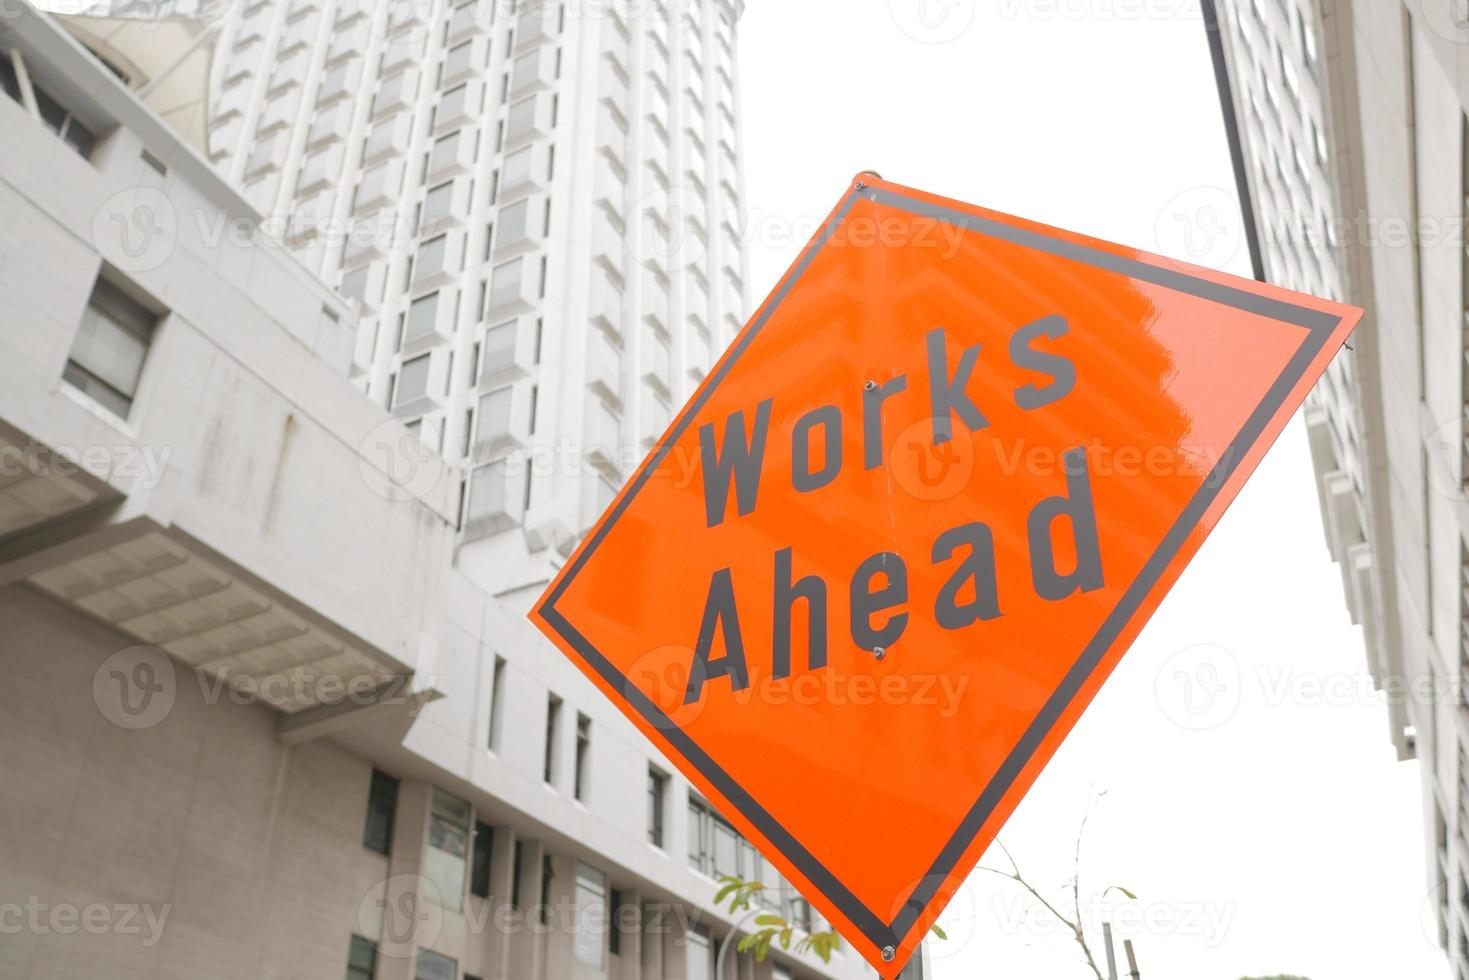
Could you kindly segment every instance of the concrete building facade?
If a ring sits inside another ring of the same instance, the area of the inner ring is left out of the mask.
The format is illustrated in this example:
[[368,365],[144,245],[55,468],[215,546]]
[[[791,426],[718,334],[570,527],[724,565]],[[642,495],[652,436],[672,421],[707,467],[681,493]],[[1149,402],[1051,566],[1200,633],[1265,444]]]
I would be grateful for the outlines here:
[[485,0],[382,3],[359,0],[248,0],[223,25],[214,73],[208,151],[305,265],[358,304],[362,316],[351,371],[356,386],[407,424],[428,453],[461,466],[459,565],[486,589],[527,607],[741,326],[746,305],[735,35],[744,0]]
[[1469,4],[1449,0],[1232,0],[1221,5],[1220,35],[1228,55],[1234,116],[1241,135],[1253,216],[1260,229],[1267,276],[1273,281],[1343,299],[1367,310],[1348,351],[1339,356],[1308,402],[1306,413],[1329,548],[1340,566],[1348,608],[1363,630],[1369,668],[1386,698],[1390,740],[1400,759],[1418,759],[1423,774],[1426,886],[1455,976],[1469,979],[1469,520],[1469,384],[1469,277],[1465,236],[1469,177]]
[[[263,209],[184,139],[139,99],[148,80],[100,61],[52,18],[25,4],[0,23],[0,127],[8,141],[0,162],[0,351],[0,703],[0,975],[37,978],[148,977],[700,980],[714,975],[713,953],[735,925],[712,905],[718,873],[767,880],[782,912],[819,929],[764,862],[532,628],[492,583],[526,584],[549,568],[564,541],[535,550],[527,521],[492,529],[461,509],[483,457],[405,452],[447,408],[411,414],[386,394],[407,353],[361,346],[383,314],[320,278],[341,272],[314,237],[284,246],[273,238],[285,190]],[[545,354],[512,384],[545,382],[561,429],[604,394],[568,368],[604,326],[561,320],[584,290],[570,278],[604,268],[574,231],[549,259],[568,285],[550,289]],[[731,956],[726,975],[755,980],[872,975],[846,950],[828,964],[779,952],[764,964]],[[639,282],[689,288],[683,270],[651,269],[623,236],[625,340],[652,331]],[[552,182],[568,181],[563,221],[591,219],[574,194],[606,155],[567,139]],[[449,388],[462,408],[481,391],[485,359],[464,356]],[[483,336],[476,316],[424,347],[436,360]],[[633,404],[641,380],[633,353],[624,360],[622,403]],[[549,484],[546,501],[585,522],[582,496],[560,497]],[[438,287],[471,290],[470,261]],[[626,22],[629,44],[653,44],[651,30]],[[725,255],[712,243],[704,269],[724,276]],[[707,327],[728,319],[711,286]],[[596,66],[604,54],[584,47],[571,56]],[[367,265],[408,255],[409,244]],[[404,290],[383,285],[383,305]],[[698,33],[715,33],[712,9]]]

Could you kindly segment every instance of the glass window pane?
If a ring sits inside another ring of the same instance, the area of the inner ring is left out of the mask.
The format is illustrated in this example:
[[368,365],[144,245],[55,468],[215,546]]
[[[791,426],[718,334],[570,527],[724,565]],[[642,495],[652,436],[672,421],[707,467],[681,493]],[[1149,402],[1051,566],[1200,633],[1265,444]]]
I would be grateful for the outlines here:
[[600,969],[603,965],[606,946],[607,912],[606,878],[600,871],[583,864],[578,864],[576,882],[576,934],[574,942],[574,954],[579,963]]
[[497,224],[497,244],[503,246],[516,243],[525,238],[529,202],[525,199],[501,208]]
[[395,404],[401,405],[426,394],[428,387],[430,360],[430,355],[424,355],[403,363],[400,373]]
[[437,317],[438,293],[435,292],[414,300],[410,306],[405,329],[405,337],[410,339],[421,336],[434,328]]
[[462,909],[469,850],[469,827],[470,809],[468,803],[435,788],[428,830],[428,848],[425,856],[424,875],[434,887],[430,889],[428,897],[437,899],[442,907],[456,911]]

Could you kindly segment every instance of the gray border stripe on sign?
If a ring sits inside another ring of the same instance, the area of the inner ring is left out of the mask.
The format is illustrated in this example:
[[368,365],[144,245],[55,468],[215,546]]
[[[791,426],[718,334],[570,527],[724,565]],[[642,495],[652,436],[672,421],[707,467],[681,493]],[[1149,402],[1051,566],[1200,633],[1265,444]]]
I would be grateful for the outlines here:
[[[538,610],[544,619],[610,685],[624,694],[630,705],[725,796],[795,866],[878,947],[899,944],[915,924],[919,913],[946,883],[966,851],[1044,739],[1129,622],[1251,448],[1259,440],[1340,321],[1339,317],[1086,245],[1058,239],[885,188],[867,187],[850,191],[812,244],[639,472],[629,489]],[[870,909],[617,668],[553,606],[699,413],[833,234],[859,197],[916,215],[937,219],[958,227],[1306,329],[1305,340],[1133,581],[971,808],[896,917],[889,924]]]

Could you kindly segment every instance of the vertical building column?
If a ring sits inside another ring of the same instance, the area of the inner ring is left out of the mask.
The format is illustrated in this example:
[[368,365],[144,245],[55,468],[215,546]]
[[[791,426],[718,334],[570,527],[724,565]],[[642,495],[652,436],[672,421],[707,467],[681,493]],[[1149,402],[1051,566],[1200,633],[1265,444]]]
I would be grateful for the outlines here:
[[[609,929],[619,929],[619,954],[610,960],[609,973],[610,980],[640,980],[643,960],[642,910],[640,893],[634,890],[618,890],[619,906],[610,905]],[[612,893],[609,889],[609,904]]]
[[545,911],[545,924],[537,926],[538,938],[544,951],[546,978],[571,977],[578,972],[590,972],[574,961],[574,946],[576,939],[576,925],[579,912],[575,905],[575,889],[576,861],[569,857],[551,856],[552,876],[545,893],[541,897]]
[[439,921],[442,912],[436,907],[427,907],[432,900],[426,897],[421,886],[425,846],[432,790],[426,782],[404,780],[400,785],[395,816],[387,885],[384,895],[382,939],[379,944],[379,960],[376,980],[412,980],[416,951],[421,944],[426,945],[434,938],[422,934],[425,924]]
[[540,841],[524,839],[519,867],[520,883],[519,908],[509,918],[510,923],[508,976],[520,980],[539,980],[543,975],[543,950],[540,934],[542,930],[538,920],[541,888],[541,865],[544,849]]

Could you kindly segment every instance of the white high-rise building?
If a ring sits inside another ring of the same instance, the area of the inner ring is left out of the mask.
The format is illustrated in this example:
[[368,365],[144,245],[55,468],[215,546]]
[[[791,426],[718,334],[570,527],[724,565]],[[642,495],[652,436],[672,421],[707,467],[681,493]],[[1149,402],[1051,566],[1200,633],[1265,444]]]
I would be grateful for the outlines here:
[[[0,976],[358,980],[709,980],[724,940],[748,927],[712,903],[721,873],[768,883],[760,908],[816,930],[820,919],[577,670],[534,631],[521,609],[736,328],[743,295],[734,83],[734,9],[710,2],[674,11],[408,7],[351,11],[327,1],[249,6],[101,4],[84,16],[52,17],[23,2],[0,19],[0,271],[0,800]],[[872,972],[849,948],[829,962],[778,949],[762,964],[729,950],[725,976],[747,980],[857,979]],[[525,460],[539,446],[550,461],[526,478]]]
[[568,0],[564,2],[407,0],[382,4],[359,0],[246,0],[222,32],[215,68],[209,154],[265,215],[305,265],[360,305],[361,321],[352,369],[355,384],[414,431],[427,449],[461,469],[459,566],[484,588],[527,607],[743,323],[747,275],[739,236],[742,195],[735,49],[742,0]]
[[1437,913],[1438,936],[1460,980],[1469,978],[1469,516],[1469,276],[1464,239],[1469,220],[1469,99],[1462,80],[1469,71],[1469,5],[1457,0],[1230,0],[1220,5],[1234,119],[1241,138],[1252,216],[1262,233],[1265,272],[1269,280],[1342,299],[1366,310],[1349,349],[1338,356],[1308,401],[1306,412],[1328,544],[1341,569],[1347,605],[1363,632],[1369,669],[1383,695],[1391,743],[1400,759],[1417,759],[1422,771],[1427,904]]

